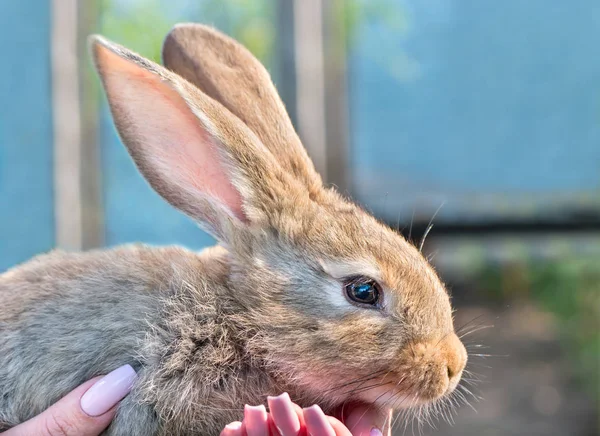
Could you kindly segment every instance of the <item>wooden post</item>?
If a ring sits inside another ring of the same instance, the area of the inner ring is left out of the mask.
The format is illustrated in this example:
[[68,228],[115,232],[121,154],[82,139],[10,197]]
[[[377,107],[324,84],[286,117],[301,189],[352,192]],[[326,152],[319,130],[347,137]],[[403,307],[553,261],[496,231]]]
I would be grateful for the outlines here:
[[97,2],[79,2],[75,0],[52,0],[52,17],[51,50],[54,147],[55,238],[57,247],[73,250],[77,250],[100,245],[102,232],[98,223],[101,216],[98,177],[99,172],[97,155],[96,128],[96,99],[90,97],[89,83],[84,83],[87,75],[83,60],[83,52],[90,23],[90,16],[85,14],[85,26],[80,25],[80,4],[83,11],[93,7]]
[[279,62],[278,77],[280,92],[296,128],[316,167],[326,182],[334,184],[343,192],[347,191],[350,185],[347,179],[347,171],[349,163],[348,107],[346,69],[347,56],[346,38],[343,17],[345,0],[278,0],[278,38]]
[[294,2],[289,0],[279,0],[276,5],[277,9],[277,27],[276,46],[277,54],[275,58],[275,75],[274,80],[277,86],[278,91],[286,107],[287,111],[294,126],[298,125],[296,90],[296,71],[294,33]]
[[323,41],[323,11],[322,0],[294,0],[294,34],[296,85],[297,118],[299,134],[313,161],[318,172],[327,180],[327,170],[325,102],[324,52]]
[[345,193],[351,189],[351,182],[348,178],[348,171],[350,163],[349,154],[349,127],[349,110],[347,72],[347,42],[346,27],[344,21],[344,9],[346,0],[329,0],[324,3],[324,19],[323,23],[324,35],[325,71],[324,69],[325,83],[326,153],[326,165],[327,181],[337,186],[340,191]]
[[88,0],[84,2],[79,1],[79,12],[78,39],[81,127],[81,163],[82,177],[81,181],[82,227],[82,243],[83,249],[104,246],[104,218],[100,144],[99,129],[101,94],[99,83],[88,53],[87,39],[90,34],[96,32],[99,26],[100,4],[99,0]]

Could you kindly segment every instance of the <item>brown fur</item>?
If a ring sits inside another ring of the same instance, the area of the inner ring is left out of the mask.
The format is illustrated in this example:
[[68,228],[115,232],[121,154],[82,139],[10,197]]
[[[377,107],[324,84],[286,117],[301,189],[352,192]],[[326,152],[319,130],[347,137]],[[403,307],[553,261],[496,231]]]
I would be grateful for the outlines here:
[[244,47],[232,39],[207,26],[199,24],[182,24],[174,27],[165,40],[163,47],[163,61],[165,66],[198,87],[207,95],[220,103],[234,114],[252,130],[275,157],[282,168],[301,180],[312,196],[318,197],[321,192],[321,180],[300,141],[292,125],[283,103],[276,91],[264,66]]
[[[224,244],[197,254],[184,249],[135,246],[76,254],[53,252],[0,275],[0,430],[28,419],[86,379],[128,362],[138,370],[139,378],[131,395],[122,402],[107,435],[216,435],[227,422],[240,418],[244,403],[264,403],[267,395],[287,391],[301,406],[319,402],[327,412],[349,400],[367,402],[376,407],[403,407],[403,397],[414,403],[430,402],[452,393],[466,362],[466,351],[454,333],[449,298],[436,273],[412,244],[333,190],[324,188],[300,145],[266,72],[252,56],[234,41],[205,26],[179,26],[168,36],[163,54],[170,71],[102,38],[93,39],[93,52],[120,135],[145,178],[166,200],[198,221]],[[381,309],[357,306],[345,300],[343,280],[327,273],[329,265],[354,265],[355,273],[376,271],[386,302]],[[197,184],[198,156],[208,158],[225,182],[215,184],[212,176]],[[375,375],[387,384],[369,389],[359,389],[358,379]]]

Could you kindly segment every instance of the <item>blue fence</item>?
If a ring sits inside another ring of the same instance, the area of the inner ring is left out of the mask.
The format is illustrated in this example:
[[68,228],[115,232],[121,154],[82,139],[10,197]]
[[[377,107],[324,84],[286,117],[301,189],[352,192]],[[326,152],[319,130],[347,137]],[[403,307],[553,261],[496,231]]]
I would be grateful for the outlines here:
[[[447,0],[437,2],[387,1],[401,21],[395,24],[369,14],[358,26],[350,47],[349,78],[351,169],[354,190],[360,200],[384,215],[410,219],[412,212],[428,216],[445,200],[439,219],[449,221],[530,219],[544,215],[557,217],[579,211],[600,215],[600,59],[596,45],[600,39],[600,7],[597,0],[575,0],[568,2],[548,2],[544,0],[473,1]],[[10,1],[0,3],[0,38],[3,56],[0,78],[0,271],[54,246],[50,45],[50,0],[30,0],[26,2]],[[102,162],[105,239],[108,246],[137,240],[157,244],[179,243],[198,249],[213,240],[157,196],[140,177],[117,137],[106,109],[102,108],[99,132]],[[174,22],[203,19],[186,11],[199,3],[189,0],[147,3],[166,11],[152,14]],[[148,23],[148,31],[163,27]],[[130,0],[126,4],[145,4]]]
[[0,271],[33,255],[50,249],[54,244],[52,149],[51,91],[49,42],[50,28],[50,10],[48,0],[4,1],[0,6],[0,44],[2,55],[0,74]]

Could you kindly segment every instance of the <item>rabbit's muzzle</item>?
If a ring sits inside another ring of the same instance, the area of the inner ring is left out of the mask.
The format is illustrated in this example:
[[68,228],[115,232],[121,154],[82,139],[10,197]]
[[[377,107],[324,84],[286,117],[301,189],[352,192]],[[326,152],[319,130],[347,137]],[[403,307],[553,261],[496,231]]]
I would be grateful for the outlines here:
[[452,332],[440,338],[422,341],[414,341],[406,346],[400,356],[400,368],[398,372],[401,380],[398,384],[399,389],[415,395],[423,402],[429,402],[451,393],[458,385],[467,361],[467,353],[464,346],[456,334]]
[[361,400],[398,409],[411,407],[432,402],[452,393],[459,383],[467,361],[467,353],[465,347],[455,333],[450,333],[440,338],[421,340],[414,340],[405,345],[400,352],[397,359],[385,376],[385,380],[377,385],[377,389],[365,391]]

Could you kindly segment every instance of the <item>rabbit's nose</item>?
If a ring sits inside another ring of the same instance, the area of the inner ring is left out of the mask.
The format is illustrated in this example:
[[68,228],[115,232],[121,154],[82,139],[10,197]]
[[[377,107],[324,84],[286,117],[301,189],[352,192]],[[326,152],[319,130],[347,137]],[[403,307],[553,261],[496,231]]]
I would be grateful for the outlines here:
[[423,341],[416,341],[405,347],[400,354],[400,372],[402,376],[411,380],[418,396],[427,401],[434,400],[450,393],[455,389],[460,380],[467,361],[466,349],[456,334],[452,332],[444,335],[440,338],[435,336]]
[[467,353],[464,346],[456,334],[453,333],[446,336],[440,343],[440,350],[446,362],[448,379],[448,392],[455,388],[459,381],[467,362]]

